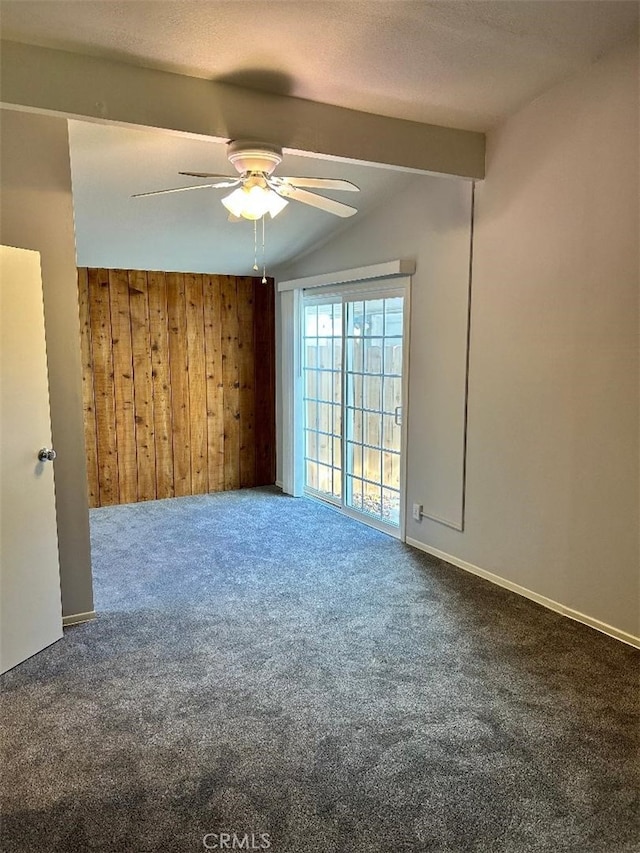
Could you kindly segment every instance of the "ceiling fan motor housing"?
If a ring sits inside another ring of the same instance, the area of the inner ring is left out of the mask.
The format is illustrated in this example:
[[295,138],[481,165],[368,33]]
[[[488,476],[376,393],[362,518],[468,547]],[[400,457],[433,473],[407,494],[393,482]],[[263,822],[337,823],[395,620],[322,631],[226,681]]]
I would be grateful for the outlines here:
[[282,160],[282,151],[279,147],[257,143],[241,141],[234,141],[228,144],[228,159],[240,174],[251,172],[260,172],[270,175]]

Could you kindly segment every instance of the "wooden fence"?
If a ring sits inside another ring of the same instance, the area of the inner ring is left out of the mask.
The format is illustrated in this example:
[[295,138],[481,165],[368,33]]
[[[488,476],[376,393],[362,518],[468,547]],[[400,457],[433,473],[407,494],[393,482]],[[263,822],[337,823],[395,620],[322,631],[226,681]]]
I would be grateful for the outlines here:
[[275,475],[274,281],[263,286],[259,278],[122,270],[80,268],[78,276],[83,372],[83,397],[90,506],[98,506],[204,493],[274,483]]

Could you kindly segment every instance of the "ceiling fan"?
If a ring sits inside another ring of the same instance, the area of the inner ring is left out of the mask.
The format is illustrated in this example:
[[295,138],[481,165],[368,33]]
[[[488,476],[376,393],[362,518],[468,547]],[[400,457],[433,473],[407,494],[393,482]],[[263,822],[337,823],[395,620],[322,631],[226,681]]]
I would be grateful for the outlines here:
[[340,179],[284,177],[273,175],[274,170],[283,161],[281,148],[261,143],[233,141],[228,144],[228,158],[238,172],[238,177],[218,175],[205,172],[178,172],[185,176],[214,179],[207,183],[134,194],[133,198],[208,188],[213,189],[235,188],[230,194],[221,199],[222,203],[229,211],[232,219],[242,218],[252,220],[259,220],[268,212],[273,219],[291,200],[303,203],[341,217],[349,217],[358,212],[356,208],[310,191],[316,189],[347,191],[359,191],[359,187],[349,181]]

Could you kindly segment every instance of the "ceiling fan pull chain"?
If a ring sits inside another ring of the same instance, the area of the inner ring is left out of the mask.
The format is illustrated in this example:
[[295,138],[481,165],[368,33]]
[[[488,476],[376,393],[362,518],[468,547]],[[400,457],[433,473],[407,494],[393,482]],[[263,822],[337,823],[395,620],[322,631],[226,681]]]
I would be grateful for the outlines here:
[[257,220],[254,219],[254,261],[253,270],[257,272],[259,268],[257,262]]
[[265,243],[265,225],[266,213],[262,217],[262,252],[263,268],[263,272],[262,283],[265,284],[267,283],[266,274],[266,266]]

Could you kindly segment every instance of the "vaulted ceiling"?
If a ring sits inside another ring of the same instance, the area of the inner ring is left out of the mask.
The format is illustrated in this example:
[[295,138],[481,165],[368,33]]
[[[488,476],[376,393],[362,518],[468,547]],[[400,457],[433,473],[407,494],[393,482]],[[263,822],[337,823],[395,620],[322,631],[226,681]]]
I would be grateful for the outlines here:
[[[203,183],[201,179],[190,179],[178,175],[178,171],[204,171],[227,175],[238,174],[227,160],[226,146],[218,142],[153,131],[73,121],[69,124],[78,262],[80,266],[111,267],[248,274],[254,262],[254,226],[250,221],[230,222],[220,200],[229,190],[204,189],[133,199],[130,194]],[[357,206],[360,218],[413,179],[425,182],[447,179],[412,175],[393,170],[286,154],[276,173],[283,175],[347,178],[361,188],[358,194],[323,191],[323,195]],[[275,219],[265,218],[265,259],[268,271],[315,246],[351,222],[292,201]],[[262,270],[262,225],[257,223],[258,263]]]
[[[205,0],[78,0],[0,0],[2,38],[115,59],[129,64],[167,70],[261,91],[286,95],[392,117],[485,132],[563,78],[581,70],[619,42],[638,32],[638,4],[632,0],[417,0],[341,0]],[[97,247],[112,246],[113,260],[109,265],[204,269],[247,273],[253,260],[253,230],[248,224],[230,225],[214,191],[204,190],[132,201],[129,196],[134,192],[179,185],[178,169],[229,172],[221,142],[104,125],[72,123],[71,142],[80,263],[106,262]],[[366,166],[288,156],[282,174],[346,177],[361,186],[358,218],[413,180],[440,180]],[[292,203],[268,228],[269,263],[283,263],[351,223]],[[157,258],[156,263],[126,263],[136,249]]]

